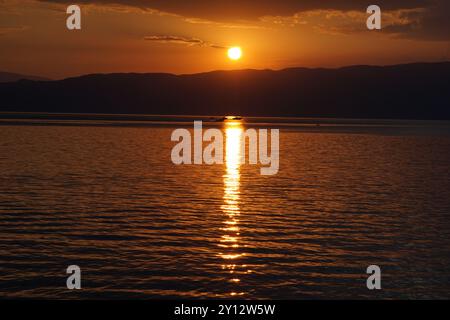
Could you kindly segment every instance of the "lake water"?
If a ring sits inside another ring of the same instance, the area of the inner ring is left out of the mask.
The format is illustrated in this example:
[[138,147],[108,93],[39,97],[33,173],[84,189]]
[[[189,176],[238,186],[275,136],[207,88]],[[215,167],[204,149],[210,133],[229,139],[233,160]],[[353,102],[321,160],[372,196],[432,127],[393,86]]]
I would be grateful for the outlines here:
[[[0,124],[0,297],[55,298],[271,298],[279,299],[406,298],[450,298],[450,132],[448,124],[372,123],[300,124],[271,123],[259,120],[259,126],[280,127],[280,171],[274,176],[260,176],[259,166],[239,165],[233,160],[239,149],[235,134],[250,124],[233,127],[222,126],[226,139],[226,162],[222,165],[173,165],[170,156],[174,143],[169,140],[175,127],[192,127],[192,123],[121,123],[117,125],[96,121],[9,123]],[[66,290],[66,267],[77,264],[82,269],[82,291]],[[382,290],[370,291],[366,286],[368,265],[379,265],[382,271]]]

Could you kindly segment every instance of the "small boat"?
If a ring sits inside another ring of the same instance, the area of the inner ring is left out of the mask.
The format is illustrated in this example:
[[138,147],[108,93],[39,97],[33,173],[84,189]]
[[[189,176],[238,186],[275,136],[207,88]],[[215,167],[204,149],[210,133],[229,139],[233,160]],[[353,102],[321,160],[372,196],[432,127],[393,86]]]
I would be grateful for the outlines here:
[[224,117],[211,117],[209,120],[212,122],[217,122],[234,121],[239,121],[243,120],[243,118],[239,116],[228,116]]
[[224,120],[229,121],[239,121],[243,119],[242,117],[238,116],[229,116],[224,118],[226,119]]
[[226,117],[221,117],[217,118],[213,117],[209,119],[211,120],[209,121],[216,122],[222,122],[226,120]]

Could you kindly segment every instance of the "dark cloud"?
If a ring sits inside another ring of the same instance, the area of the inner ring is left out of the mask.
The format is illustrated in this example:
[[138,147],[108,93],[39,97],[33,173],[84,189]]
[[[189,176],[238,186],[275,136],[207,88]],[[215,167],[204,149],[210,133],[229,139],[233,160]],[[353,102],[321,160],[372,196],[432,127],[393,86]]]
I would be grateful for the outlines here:
[[[185,16],[217,20],[238,20],[255,19],[260,17],[269,15],[276,16],[284,16],[291,15],[298,12],[321,9],[352,10],[360,10],[365,11],[371,1],[363,0],[260,0],[152,0],[78,0],[77,3],[118,4],[132,6],[144,9],[153,9]],[[385,10],[427,7],[433,3],[433,0],[377,0],[376,3]],[[38,0],[41,1],[59,3],[68,3],[72,4],[74,0]]]
[[[355,11],[363,13],[371,2],[366,0],[240,0],[107,0],[77,0],[78,4],[125,5],[146,10],[150,9],[179,15],[183,17],[205,19],[215,21],[228,21],[257,20],[263,17],[288,17],[300,12],[307,12],[317,10],[335,10],[344,12]],[[409,9],[424,9],[419,11],[415,10],[404,14],[409,23],[393,24],[386,26],[385,32],[398,34],[404,37],[431,40],[450,40],[450,0],[378,0],[373,2],[381,7],[382,11],[395,11]],[[37,0],[45,2],[72,4],[74,0]]]
[[401,18],[408,23],[394,24],[390,25],[385,28],[384,31],[395,34],[401,37],[423,40],[440,41],[450,41],[450,1],[444,0],[446,1],[439,1],[432,6],[423,10],[420,12],[405,12]]
[[209,47],[219,49],[225,49],[226,47],[204,41],[200,39],[194,38],[188,38],[176,36],[160,35],[156,35],[154,36],[147,36],[143,38],[145,39],[143,40],[160,42],[165,43],[173,43],[184,44],[190,46],[194,46]]

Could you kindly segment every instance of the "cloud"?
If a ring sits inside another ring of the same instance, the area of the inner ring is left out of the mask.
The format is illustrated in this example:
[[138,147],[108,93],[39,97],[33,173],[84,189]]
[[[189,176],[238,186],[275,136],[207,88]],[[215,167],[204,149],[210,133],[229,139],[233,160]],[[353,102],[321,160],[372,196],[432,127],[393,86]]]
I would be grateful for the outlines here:
[[[89,4],[93,3],[105,5],[112,4],[118,4],[136,7],[144,9],[154,9],[184,16],[216,20],[224,20],[233,21],[253,19],[268,15],[279,16],[286,16],[300,12],[320,9],[325,10],[355,10],[364,11],[369,4],[366,0],[324,0],[320,1],[314,0],[222,0],[192,0],[188,1],[184,0],[78,0],[77,3],[81,3]],[[385,10],[389,10],[413,8],[426,7],[431,5],[434,1],[432,0],[377,0],[377,4]],[[40,1],[60,3],[72,3],[74,0],[38,0]]]
[[195,24],[200,24],[204,25],[220,27],[220,28],[235,29],[263,29],[263,27],[255,24],[253,22],[252,24],[248,23],[233,23],[219,22],[205,19],[184,17],[183,20],[188,23]]
[[[314,10],[297,13],[292,16],[285,17],[281,16],[266,16],[259,19],[265,23],[271,23],[286,27],[294,27],[298,25],[309,25],[314,29],[322,33],[333,34],[350,34],[362,32],[367,32],[366,21],[368,16],[366,12],[359,11],[325,10]],[[391,11],[387,11],[382,14],[382,23],[384,31],[391,33],[394,29],[401,30],[408,30],[407,26],[418,24],[418,20],[425,9],[402,9]]]
[[[422,8],[400,9],[388,11],[382,11],[382,29],[380,33],[388,36],[409,39],[432,41],[450,41],[450,20],[447,13],[450,12],[450,2],[441,2],[430,8]],[[300,25],[308,25],[318,32],[328,34],[337,34],[346,35],[357,33],[367,32],[366,24],[366,20],[368,16],[365,11],[321,10],[314,10],[310,11],[300,12],[290,16],[266,16],[259,19],[264,23],[270,23],[285,27],[294,27]]]
[[152,36],[148,36],[144,37],[144,40],[164,43],[168,43],[183,44],[189,46],[193,46],[208,47],[218,49],[226,49],[226,47],[224,46],[219,45],[215,44],[195,38],[187,38],[178,36],[162,35],[156,35]]
[[386,31],[396,35],[400,37],[423,40],[440,41],[450,41],[450,1],[438,1],[434,6],[425,9],[419,12],[407,11],[403,13],[401,17],[407,22],[398,24],[392,24],[386,27]]
[[[241,22],[258,21],[262,19],[266,22],[271,22],[283,25],[290,19],[296,24],[306,23],[299,20],[305,14],[317,12],[340,12],[345,14],[357,12],[361,15],[365,14],[367,6],[371,3],[365,0],[257,0],[153,0],[77,0],[78,4],[95,4],[104,6],[121,5],[150,11],[177,15],[185,18],[185,21],[192,23],[221,23],[225,26],[246,26]],[[384,32],[409,38],[446,41],[450,40],[450,20],[448,16],[450,11],[450,0],[377,0],[376,4],[381,7],[383,16],[388,15],[402,14],[405,21],[384,24]],[[344,25],[330,25],[329,30],[340,30],[344,32],[354,32],[353,20],[349,19]],[[314,29],[327,30],[328,23],[321,21],[315,21]],[[63,4],[71,4],[74,0],[37,0],[43,2],[49,2]]]

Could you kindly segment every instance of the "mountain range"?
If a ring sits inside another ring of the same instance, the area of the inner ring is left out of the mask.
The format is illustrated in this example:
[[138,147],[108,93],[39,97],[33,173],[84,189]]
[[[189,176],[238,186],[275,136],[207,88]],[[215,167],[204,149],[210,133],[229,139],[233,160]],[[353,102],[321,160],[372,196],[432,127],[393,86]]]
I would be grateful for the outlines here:
[[334,69],[316,68],[293,68],[275,71],[271,70],[248,70],[222,71],[185,75],[154,73],[93,74],[53,81],[22,80],[0,84],[0,111],[17,112],[98,113],[119,114],[226,115],[230,114],[248,116],[290,116],[313,117],[414,119],[450,119],[450,62],[420,63],[386,66],[352,66]]
[[1,72],[0,70],[0,83],[9,82],[14,82],[20,80],[26,79],[28,80],[43,81],[47,81],[51,79],[37,76],[26,75],[14,73],[6,72]]

